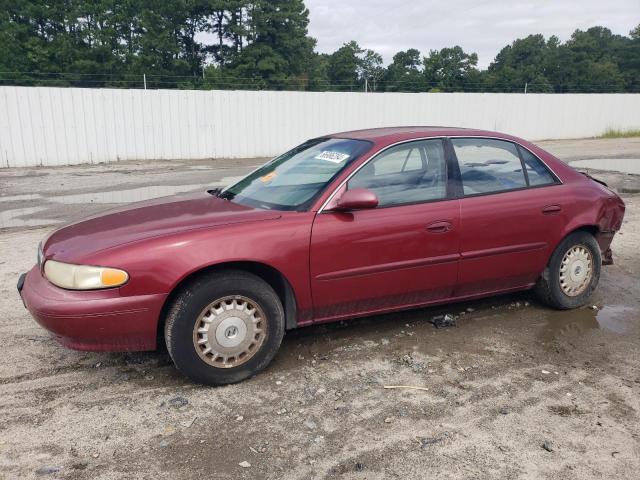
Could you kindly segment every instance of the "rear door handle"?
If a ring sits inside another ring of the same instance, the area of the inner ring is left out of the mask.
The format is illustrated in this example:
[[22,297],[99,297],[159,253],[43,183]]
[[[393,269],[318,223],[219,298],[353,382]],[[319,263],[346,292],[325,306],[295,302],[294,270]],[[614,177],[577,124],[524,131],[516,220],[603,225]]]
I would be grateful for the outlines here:
[[445,233],[451,230],[453,227],[452,223],[448,221],[436,221],[427,225],[426,230],[431,233]]
[[559,213],[562,209],[560,205],[555,204],[553,205],[548,205],[544,207],[543,206],[542,213],[546,215],[550,215]]

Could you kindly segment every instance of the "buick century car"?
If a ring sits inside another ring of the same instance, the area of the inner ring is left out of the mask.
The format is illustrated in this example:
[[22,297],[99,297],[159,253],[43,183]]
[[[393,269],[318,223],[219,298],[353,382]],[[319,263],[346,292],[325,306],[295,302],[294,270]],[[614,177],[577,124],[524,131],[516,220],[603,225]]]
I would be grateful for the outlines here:
[[195,381],[213,385],[242,381],[266,367],[276,354],[286,330],[324,322],[471,299],[534,288],[542,302],[554,308],[569,309],[585,305],[598,283],[602,264],[612,263],[610,244],[624,217],[624,202],[605,185],[577,171],[540,148],[524,140],[496,132],[442,127],[403,127],[352,131],[314,138],[268,162],[230,187],[136,203],[79,221],[56,230],[41,243],[37,265],[19,279],[18,287],[25,305],[36,320],[68,348],[99,351],[154,350],[164,341],[177,368]]

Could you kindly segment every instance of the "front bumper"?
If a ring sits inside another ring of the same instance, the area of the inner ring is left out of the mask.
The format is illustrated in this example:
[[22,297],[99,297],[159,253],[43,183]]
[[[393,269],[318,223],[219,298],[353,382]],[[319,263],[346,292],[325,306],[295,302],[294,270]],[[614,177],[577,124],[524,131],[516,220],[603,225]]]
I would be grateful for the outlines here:
[[165,294],[142,295],[122,297],[118,289],[87,291],[73,291],[61,289],[48,282],[42,275],[39,269],[36,265],[31,271],[20,276],[17,287],[25,306],[37,322],[46,329],[64,346],[78,350],[99,351],[129,351],[154,350],[156,346],[158,321],[162,307],[166,298]]

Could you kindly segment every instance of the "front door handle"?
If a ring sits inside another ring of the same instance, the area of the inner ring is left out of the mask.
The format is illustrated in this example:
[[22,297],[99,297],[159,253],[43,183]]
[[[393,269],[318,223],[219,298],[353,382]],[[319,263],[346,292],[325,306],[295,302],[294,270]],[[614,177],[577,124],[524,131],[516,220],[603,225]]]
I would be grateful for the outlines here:
[[543,206],[542,213],[546,215],[550,215],[559,213],[562,209],[560,205],[555,204],[551,205],[548,205],[544,207]]
[[427,225],[426,230],[431,233],[445,233],[451,230],[453,227],[452,223],[448,221],[436,221]]

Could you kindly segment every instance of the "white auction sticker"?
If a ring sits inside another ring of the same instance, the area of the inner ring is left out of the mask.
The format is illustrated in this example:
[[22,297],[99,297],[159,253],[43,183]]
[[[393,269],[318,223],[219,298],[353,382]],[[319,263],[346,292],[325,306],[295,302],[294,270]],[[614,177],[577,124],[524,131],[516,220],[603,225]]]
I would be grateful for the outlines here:
[[350,157],[350,155],[338,152],[328,151],[324,151],[315,157],[316,159],[325,160],[334,163],[340,163]]

